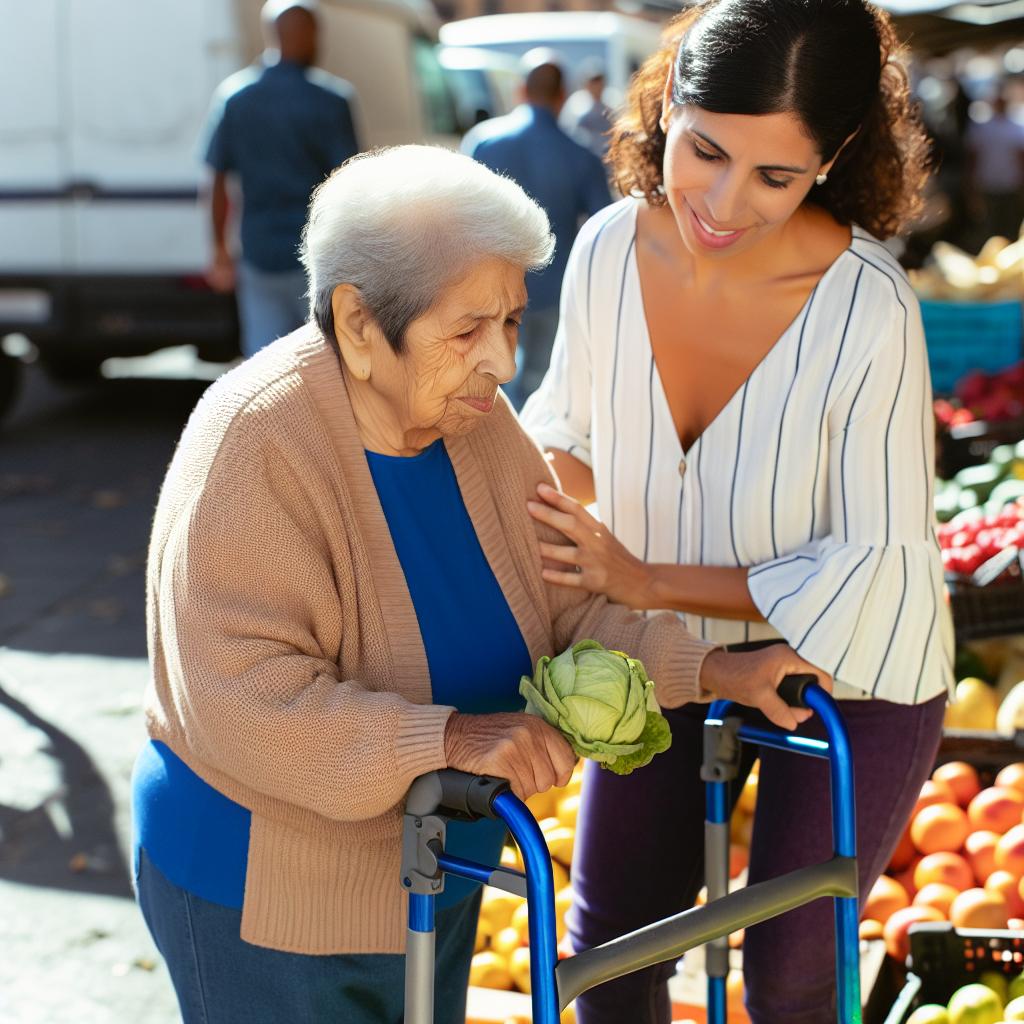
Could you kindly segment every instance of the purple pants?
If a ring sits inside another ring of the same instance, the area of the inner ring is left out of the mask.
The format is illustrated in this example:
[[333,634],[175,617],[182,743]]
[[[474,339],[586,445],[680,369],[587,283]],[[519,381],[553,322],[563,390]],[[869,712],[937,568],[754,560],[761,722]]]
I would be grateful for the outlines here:
[[[622,778],[589,762],[586,766],[572,873],[575,902],[568,921],[574,949],[583,950],[692,906],[703,881],[704,784],[700,780],[702,725],[707,706],[692,705],[666,713],[673,731],[673,746],[648,766]],[[940,739],[945,695],[920,705],[908,706],[877,700],[839,702],[851,737],[856,783],[857,840],[861,901],[888,863],[923,784],[931,772]],[[836,1020],[833,900],[821,899],[745,931],[744,960],[747,1007],[753,1024],[824,1024]],[[828,764],[819,759],[744,745],[747,771],[755,755],[761,758],[758,799],[750,862],[750,882],[761,881],[832,856]],[[668,1024],[672,1018],[666,982],[675,970],[672,961],[605,984],[578,998],[578,1024]],[[800,734],[825,737],[816,717],[800,728]]]

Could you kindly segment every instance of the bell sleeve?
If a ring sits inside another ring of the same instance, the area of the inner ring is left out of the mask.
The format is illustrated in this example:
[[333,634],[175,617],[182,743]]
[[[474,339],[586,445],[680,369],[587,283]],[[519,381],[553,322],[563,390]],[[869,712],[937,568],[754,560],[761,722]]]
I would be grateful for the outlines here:
[[817,444],[819,473],[824,473],[830,519],[823,534],[809,538],[803,546],[748,570],[750,594],[767,621],[802,657],[844,683],[880,698],[911,704],[935,695],[951,673],[951,626],[942,595],[942,567],[933,524],[933,429],[931,423],[931,392],[920,312],[914,300],[897,298],[887,331],[870,355],[849,373],[824,411],[818,439],[808,438],[808,444]]

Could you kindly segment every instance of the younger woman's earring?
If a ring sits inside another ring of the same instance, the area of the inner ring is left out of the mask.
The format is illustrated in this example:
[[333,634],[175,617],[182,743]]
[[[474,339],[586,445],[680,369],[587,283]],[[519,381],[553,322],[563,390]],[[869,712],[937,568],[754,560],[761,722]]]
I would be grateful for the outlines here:
[[827,173],[821,173],[816,176],[815,181],[816,185],[821,186],[825,184],[827,180]]

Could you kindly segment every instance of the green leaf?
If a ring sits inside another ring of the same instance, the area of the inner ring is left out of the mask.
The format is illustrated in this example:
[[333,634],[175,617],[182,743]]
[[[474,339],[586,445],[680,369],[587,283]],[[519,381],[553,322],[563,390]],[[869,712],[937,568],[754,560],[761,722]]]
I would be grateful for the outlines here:
[[648,764],[655,755],[670,748],[672,740],[670,727],[666,718],[657,712],[648,712],[646,725],[639,738],[640,749],[632,754],[628,754],[601,766],[619,775],[628,775],[633,771]]

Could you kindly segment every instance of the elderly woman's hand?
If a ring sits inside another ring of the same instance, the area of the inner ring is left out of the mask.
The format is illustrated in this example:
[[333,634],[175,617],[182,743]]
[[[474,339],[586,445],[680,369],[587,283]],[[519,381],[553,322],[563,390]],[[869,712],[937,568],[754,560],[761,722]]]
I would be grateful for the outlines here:
[[537,717],[521,712],[480,715],[453,713],[447,723],[444,740],[448,767],[472,773],[507,779],[516,795],[522,800],[556,786],[567,785],[577,759],[575,752],[559,732]]
[[605,594],[612,601],[637,609],[651,607],[651,585],[646,563],[630,553],[605,525],[589,514],[582,504],[546,484],[540,484],[537,490],[540,500],[527,502],[528,511],[533,518],[559,531],[572,543],[566,544],[541,543],[540,551],[547,563],[542,574],[547,582]]
[[704,658],[700,678],[701,686],[716,698],[732,700],[740,704],[758,709],[777,726],[789,730],[794,729],[813,714],[810,710],[789,707],[776,692],[785,676],[793,674],[813,674],[822,687],[831,692],[832,681],[829,675],[805,660],[785,644],[774,644],[761,650],[729,653],[723,650],[713,650]]

